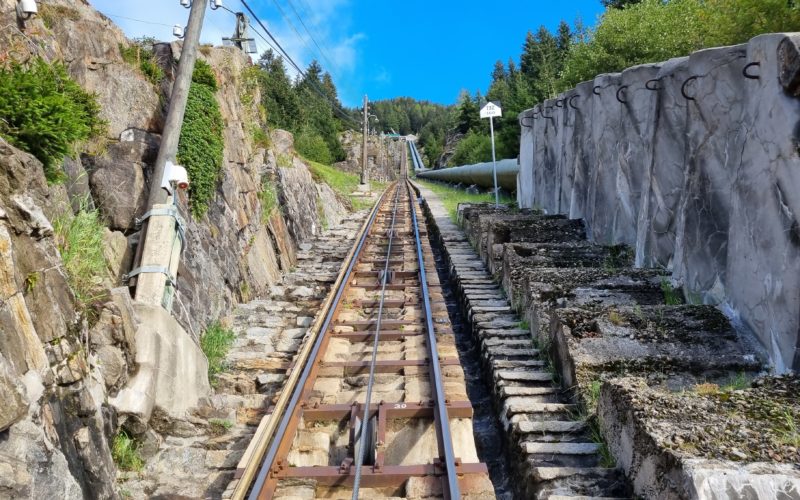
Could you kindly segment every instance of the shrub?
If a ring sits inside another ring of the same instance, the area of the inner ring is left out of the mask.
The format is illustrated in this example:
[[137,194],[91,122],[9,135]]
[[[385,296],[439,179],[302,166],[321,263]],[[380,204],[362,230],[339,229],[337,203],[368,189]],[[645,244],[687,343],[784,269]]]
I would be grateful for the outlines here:
[[197,59],[193,70],[192,81],[194,83],[207,86],[214,91],[218,90],[218,83],[213,70],[207,62],[201,59]]
[[140,471],[144,465],[144,461],[141,457],[138,450],[138,443],[124,431],[120,431],[113,439],[112,448],[112,457],[114,461],[121,470],[128,471]]
[[96,210],[82,210],[72,218],[68,215],[57,218],[54,222],[56,241],[60,251],[65,271],[71,288],[79,304],[85,308],[102,296],[102,280],[106,273],[106,262],[103,252],[103,237],[105,229]]
[[456,166],[473,164],[483,162],[491,161],[491,140],[489,136],[476,133],[470,130],[465,137],[459,142],[453,155],[449,162],[450,166]]
[[65,67],[60,64],[50,64],[40,58],[27,65],[14,64],[0,70],[0,135],[13,145],[30,153],[42,162],[49,182],[62,181],[63,175],[60,166],[64,157],[74,152],[73,148],[76,143],[104,134],[106,123],[99,118],[100,108],[94,96],[85,91],[69,77]]
[[209,434],[216,436],[220,436],[225,434],[233,427],[233,423],[229,420],[214,418],[208,420],[209,426]]
[[156,60],[152,45],[156,41],[146,38],[135,40],[133,44],[129,46],[120,44],[119,48],[123,60],[140,70],[143,75],[154,85],[158,85],[164,79],[164,73],[162,69],[158,64]]
[[325,140],[318,134],[307,131],[302,131],[295,139],[295,148],[302,156],[310,160],[326,165],[330,165],[333,161],[333,156]]
[[209,378],[213,382],[214,377],[225,370],[225,365],[224,360],[235,339],[235,335],[232,331],[221,326],[219,322],[214,322],[206,330],[200,340],[201,348],[207,358],[209,366],[208,370]]
[[[189,193],[192,214],[196,217],[201,217],[207,210],[209,201],[214,195],[223,160],[224,141],[222,136],[224,125],[218,104],[215,97],[216,81],[207,63],[197,60],[208,69],[195,69],[192,84],[190,88],[179,143],[177,159],[188,171],[191,182]],[[213,81],[213,86],[209,85],[208,81]]]

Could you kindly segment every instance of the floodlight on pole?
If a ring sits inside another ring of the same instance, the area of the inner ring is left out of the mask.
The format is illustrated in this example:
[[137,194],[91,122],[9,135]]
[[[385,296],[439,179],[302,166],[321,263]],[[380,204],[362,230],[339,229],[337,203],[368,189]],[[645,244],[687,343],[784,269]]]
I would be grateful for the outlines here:
[[38,14],[38,8],[37,4],[35,0],[18,0],[17,5],[17,15],[21,21],[29,20],[33,15]]

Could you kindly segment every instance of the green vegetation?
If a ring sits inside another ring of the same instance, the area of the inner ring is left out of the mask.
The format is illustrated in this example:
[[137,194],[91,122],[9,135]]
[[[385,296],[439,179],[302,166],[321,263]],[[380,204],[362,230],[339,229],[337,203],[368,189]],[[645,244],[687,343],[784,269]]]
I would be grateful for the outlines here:
[[99,118],[100,108],[93,95],[86,92],[68,76],[66,69],[62,64],[50,64],[39,57],[26,65],[14,64],[0,70],[0,135],[13,145],[32,154],[43,163],[46,176],[50,182],[62,181],[61,162],[65,156],[75,153],[74,146],[79,142],[104,135],[106,123]]
[[333,163],[333,157],[324,139],[320,136],[308,130],[303,130],[295,138],[295,148],[299,154],[308,159],[321,164],[329,165]]
[[30,293],[35,287],[39,281],[41,277],[41,273],[37,271],[30,273],[26,276],[25,283],[25,292]]
[[742,390],[746,389],[750,387],[750,381],[747,376],[744,372],[740,372],[734,376],[725,384],[720,388],[724,392],[730,392],[738,390]]
[[644,0],[621,8],[609,8],[594,29],[588,31],[572,46],[559,83],[559,89],[565,89],[600,73],[617,71],[637,64],[660,61],[679,56],[704,48],[742,43],[761,33],[796,31],[800,28],[800,8],[795,2],[782,0]]
[[209,367],[208,372],[210,380],[213,384],[215,376],[225,370],[225,358],[227,354],[232,346],[236,336],[232,330],[223,327],[219,322],[215,322],[208,327],[200,339],[200,345],[203,352],[207,358]]
[[[478,117],[478,108],[487,101],[501,101],[503,116],[495,121],[497,158],[515,158],[519,151],[520,127],[516,117],[519,113],[601,73],[616,72],[635,65],[662,61],[704,48],[742,43],[761,33],[800,31],[800,2],[791,0],[602,0],[607,9],[594,26],[586,27],[579,19],[572,24],[562,21],[553,33],[543,26],[527,33],[518,58],[496,61],[491,73],[491,84],[485,92],[464,92],[443,121],[438,114],[424,118],[432,123],[436,119],[436,142],[419,132],[420,144],[429,150],[428,142],[437,143],[430,151],[439,152],[446,133],[456,131],[466,136],[456,146],[455,154],[449,161],[449,166],[486,161],[491,158],[488,123]],[[382,121],[397,122],[404,134],[402,117],[378,113]],[[422,131],[428,126],[428,122],[413,124],[411,131]]]
[[213,380],[214,376],[225,370],[225,358],[235,339],[235,335],[232,330],[222,327],[217,321],[208,327],[200,339],[201,348],[208,360],[209,368],[209,378]]
[[274,185],[267,176],[263,176],[261,183],[261,189],[258,194],[258,196],[261,206],[261,221],[263,224],[267,224],[274,213],[279,210],[278,195]]
[[798,421],[790,411],[787,410],[783,413],[782,418],[783,422],[781,428],[776,429],[780,442],[796,448],[800,446],[800,427]]
[[[349,200],[354,210],[361,210],[373,207],[374,200],[353,195],[360,183],[360,177],[355,174],[351,174],[340,170],[334,167],[325,165],[314,161],[306,160],[309,165],[311,173],[316,182],[323,182],[329,185],[337,194],[342,199]],[[385,183],[371,181],[374,191],[380,191],[385,187]]]
[[664,300],[666,305],[678,305],[683,303],[683,302],[680,290],[674,288],[670,282],[669,278],[662,278],[660,284],[662,291],[664,295]]
[[209,419],[209,432],[211,435],[218,436],[222,435],[226,433],[233,427],[233,423],[231,421],[223,419],[211,418],[213,419]]
[[[476,203],[495,202],[494,195],[490,193],[472,194],[468,193],[464,190],[441,183],[417,179],[414,181],[433,191],[440,199],[446,208],[451,219],[456,223],[457,217],[457,208],[460,203]],[[514,204],[515,200],[506,196],[501,196],[500,201],[501,204]]]
[[59,5],[54,5],[46,3],[41,3],[39,6],[39,13],[38,15],[42,20],[46,28],[51,29],[60,21],[66,20],[75,21],[81,18],[78,10],[71,7]]
[[[352,128],[351,116],[344,111],[338,98],[338,92],[329,73],[324,72],[317,61],[312,61],[305,71],[305,75],[292,82],[287,73],[283,59],[269,49],[261,56],[254,74],[248,75],[259,86],[261,98],[261,106],[266,116],[266,122],[269,126],[287,130],[295,134],[295,148],[304,156],[315,161],[327,164],[345,159],[345,153],[339,140],[339,133],[347,128]],[[330,101],[339,109],[338,113],[332,109]]]
[[589,429],[591,441],[598,445],[597,454],[598,452],[600,458],[598,466],[605,468],[612,468],[616,467],[616,462],[612,454],[602,433],[602,432],[598,416],[594,415],[586,420]]
[[141,471],[144,465],[144,461],[140,455],[138,449],[138,443],[124,431],[120,429],[120,432],[114,437],[112,445],[112,458],[119,468],[124,471],[132,471],[136,472]]
[[369,105],[378,118],[378,123],[382,130],[387,133],[395,132],[404,135],[413,134],[417,135],[423,161],[430,166],[435,165],[442,153],[445,145],[446,135],[452,131],[455,125],[455,115],[453,106],[445,106],[427,101],[419,101],[406,97],[400,97],[387,100],[376,101]]
[[101,298],[103,293],[102,280],[106,273],[106,262],[103,252],[103,237],[105,229],[96,210],[90,210],[82,209],[77,215],[67,214],[54,220],[54,231],[68,281],[80,307],[85,310],[92,303]]
[[222,165],[224,144],[223,135],[224,124],[215,95],[217,84],[213,71],[205,61],[198,60],[195,66],[180,137],[177,159],[187,169],[191,183],[189,191],[191,210],[194,217],[202,217],[208,209],[208,205],[215,193]]
[[134,40],[133,44],[127,46],[123,44],[119,44],[119,50],[124,61],[139,69],[142,74],[154,85],[158,85],[164,79],[164,72],[156,61],[153,46],[156,41],[154,38],[145,37]]
[[458,144],[455,151],[449,162],[451,166],[468,165],[491,161],[491,140],[488,135],[484,135],[473,130],[469,130],[465,136]]
[[518,324],[519,329],[526,330],[530,330],[530,325],[528,321],[526,320],[522,320],[524,321],[520,321],[519,326]]

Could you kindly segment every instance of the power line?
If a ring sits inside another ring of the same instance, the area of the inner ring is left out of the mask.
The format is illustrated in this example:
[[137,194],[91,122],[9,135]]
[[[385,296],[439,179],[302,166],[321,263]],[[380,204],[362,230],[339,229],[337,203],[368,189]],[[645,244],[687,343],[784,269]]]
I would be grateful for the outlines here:
[[298,11],[295,7],[293,0],[287,0],[288,5],[289,5],[295,14],[307,34],[319,51],[320,54],[325,61],[332,66],[336,67],[337,71],[339,69],[328,57],[325,52],[326,52],[320,45],[315,38],[306,25],[303,19]]
[[308,44],[306,40],[292,22],[283,9],[280,4],[279,0],[272,0],[274,4],[283,18],[291,28],[308,51],[313,53],[313,51]]
[[150,21],[132,18],[130,17],[108,13],[104,13],[106,16],[118,18],[142,23],[147,24],[154,25],[163,26],[171,28],[174,26],[172,25]]
[[287,60],[294,69],[309,82],[310,86],[324,99],[329,103],[333,111],[339,114],[343,119],[348,120],[357,127],[360,126],[350,115],[343,110],[322,90],[318,86],[316,81],[309,79],[307,75],[295,61],[291,57],[278,41],[272,34],[257,15],[250,7],[245,0],[240,0],[243,5],[261,28],[265,31],[267,35],[275,45],[273,46],[258,30],[254,29],[255,33]]

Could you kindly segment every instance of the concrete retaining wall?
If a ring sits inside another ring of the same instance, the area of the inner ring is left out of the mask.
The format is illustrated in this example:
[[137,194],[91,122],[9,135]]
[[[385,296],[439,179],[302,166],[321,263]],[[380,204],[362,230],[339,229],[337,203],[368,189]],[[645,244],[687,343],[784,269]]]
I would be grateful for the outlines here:
[[800,173],[798,146],[800,130],[800,34],[771,34],[756,37],[746,44],[700,51],[684,58],[630,68],[621,73],[602,75],[520,114],[522,126],[518,199],[521,208],[539,207],[550,213],[562,213],[585,219],[590,238],[600,243],[624,243],[635,247],[636,266],[665,266],[693,301],[720,305],[735,322],[754,331],[768,352],[778,372],[800,368]]

